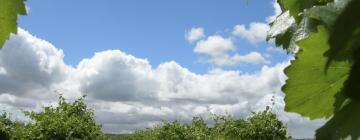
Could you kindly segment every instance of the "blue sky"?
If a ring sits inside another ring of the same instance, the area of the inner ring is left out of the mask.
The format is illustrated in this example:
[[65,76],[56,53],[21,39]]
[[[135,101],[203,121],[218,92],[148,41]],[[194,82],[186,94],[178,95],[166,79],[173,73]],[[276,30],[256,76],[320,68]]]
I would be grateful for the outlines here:
[[[30,8],[28,16],[20,18],[19,25],[30,32],[34,35],[47,40],[65,52],[65,62],[70,65],[76,66],[83,58],[89,58],[96,52],[111,49],[117,49],[141,58],[147,58],[154,67],[163,62],[173,60],[196,73],[205,73],[214,67],[213,65],[197,63],[200,56],[193,52],[194,44],[189,44],[184,38],[185,31],[189,30],[193,27],[200,27],[204,28],[206,36],[217,34],[224,36],[229,36],[234,26],[238,24],[244,24],[247,26],[252,22],[266,22],[265,18],[274,14],[273,0],[252,0],[247,3],[246,0],[229,0],[225,2],[218,0],[209,1],[201,0],[194,1],[192,0],[172,1],[162,0],[142,1],[138,0],[108,0],[102,1],[74,0],[63,0],[61,1],[27,1],[27,6]],[[251,51],[264,52],[266,46],[273,45],[261,42],[254,45],[242,39],[237,39],[235,42],[238,47],[237,51],[242,55]],[[261,65],[238,64],[224,69],[236,69],[250,73],[260,69]],[[270,59],[272,64],[285,60],[286,56],[283,54],[274,54]]]

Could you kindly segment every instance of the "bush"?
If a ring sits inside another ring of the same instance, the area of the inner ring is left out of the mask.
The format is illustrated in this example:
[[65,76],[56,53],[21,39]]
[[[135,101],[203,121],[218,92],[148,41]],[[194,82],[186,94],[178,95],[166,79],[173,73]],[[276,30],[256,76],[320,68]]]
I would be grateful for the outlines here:
[[24,112],[31,120],[29,123],[11,122],[5,114],[0,117],[0,133],[1,139],[30,139],[50,140],[48,139],[57,140],[66,140],[70,139],[93,140],[106,139],[106,137],[101,130],[101,126],[95,123],[94,116],[92,110],[88,109],[84,102],[84,98],[81,98],[72,103],[66,102],[64,98],[60,95],[59,100],[57,108],[53,106],[45,107],[43,111],[38,113],[34,112]]
[[250,117],[246,119],[239,119],[231,116],[213,115],[212,120],[214,124],[212,127],[208,127],[205,122],[201,117],[194,117],[190,124],[181,124],[177,121],[171,122],[165,122],[150,129],[143,130],[141,131],[137,131],[133,134],[128,135],[120,137],[117,139],[128,140],[233,140],[237,139],[244,140],[252,139],[257,140],[278,140],[291,139],[291,137],[287,136],[286,128],[281,121],[276,118],[276,115],[270,112],[269,109],[264,110],[266,111],[255,113]]
[[3,113],[0,117],[0,138],[1,140],[5,139],[9,139],[10,133],[12,128],[13,122],[9,119],[7,114],[5,113]]

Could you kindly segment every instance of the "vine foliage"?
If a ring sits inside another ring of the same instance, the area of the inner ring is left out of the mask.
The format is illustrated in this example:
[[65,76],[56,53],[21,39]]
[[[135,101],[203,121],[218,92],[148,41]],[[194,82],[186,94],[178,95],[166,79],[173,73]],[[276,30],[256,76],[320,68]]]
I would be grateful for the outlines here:
[[291,53],[295,53],[295,60],[292,61],[290,66],[285,69],[285,73],[288,77],[286,84],[282,87],[285,93],[286,111],[299,113],[312,119],[321,118],[331,118],[326,124],[317,130],[316,135],[316,139],[343,139],[348,138],[355,139],[359,139],[360,123],[360,56],[358,55],[360,52],[360,0],[277,0],[283,11],[271,25],[271,29],[268,33],[268,40],[274,39],[277,46],[281,47]]
[[10,33],[17,33],[17,21],[18,15],[25,15],[27,14],[26,10],[25,1],[23,0],[0,0],[0,48],[1,48],[6,40],[9,39]]

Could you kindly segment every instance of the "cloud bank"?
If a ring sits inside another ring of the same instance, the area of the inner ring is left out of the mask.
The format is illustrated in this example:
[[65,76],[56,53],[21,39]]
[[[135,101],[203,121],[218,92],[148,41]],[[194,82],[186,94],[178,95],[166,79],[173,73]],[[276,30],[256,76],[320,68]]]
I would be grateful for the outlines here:
[[[193,116],[201,115],[205,117],[210,113],[220,114],[228,113],[237,117],[248,117],[252,111],[260,111],[271,104],[271,98],[275,99],[273,110],[281,120],[287,124],[292,137],[313,137],[315,129],[323,124],[323,120],[311,121],[296,114],[284,112],[283,94],[280,89],[286,78],[282,71],[290,62],[280,63],[272,67],[263,66],[261,70],[253,74],[249,74],[231,70],[214,69],[205,74],[196,74],[173,61],[165,62],[155,67],[151,65],[146,59],[136,57],[118,50],[109,50],[95,53],[93,57],[84,59],[75,67],[65,64],[63,60],[64,54],[60,49],[54,47],[51,43],[35,37],[26,31],[19,29],[18,35],[11,35],[10,40],[6,42],[4,47],[0,52],[0,108],[5,111],[12,112],[15,119],[25,119],[19,114],[20,110],[39,110],[42,106],[55,103],[59,93],[72,100],[85,94],[89,95],[86,101],[88,106],[94,108],[96,120],[103,125],[104,132],[113,133],[126,133],[151,126],[164,120],[179,120],[183,122],[189,122]],[[232,47],[231,43],[226,43],[229,51]],[[244,60],[243,56],[237,56],[238,61]],[[220,42],[228,40],[214,37]],[[253,57],[257,57],[257,53],[252,53]],[[209,36],[206,40],[212,40]],[[203,50],[205,54],[209,50]]]

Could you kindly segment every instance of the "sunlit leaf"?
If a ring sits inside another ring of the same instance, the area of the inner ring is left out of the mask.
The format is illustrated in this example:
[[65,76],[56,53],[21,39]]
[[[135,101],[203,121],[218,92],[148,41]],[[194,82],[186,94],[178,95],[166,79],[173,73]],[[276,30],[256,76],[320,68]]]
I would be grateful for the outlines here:
[[1,48],[6,40],[9,39],[10,33],[17,33],[17,18],[19,14],[22,15],[26,15],[26,9],[24,0],[0,0],[0,48]]
[[285,99],[286,103],[285,110],[291,112],[296,112],[309,117],[312,119],[316,118],[329,117],[334,113],[335,107],[333,106],[336,100],[335,95],[340,92],[343,85],[348,76],[351,65],[349,62],[338,61],[333,63],[325,74],[325,66],[328,58],[323,54],[330,48],[327,42],[328,38],[326,30],[323,26],[319,26],[318,31],[311,33],[309,37],[299,42],[300,50],[296,55],[296,59],[292,61],[292,65],[285,69],[285,72],[288,77],[287,84],[282,88],[286,95]]

